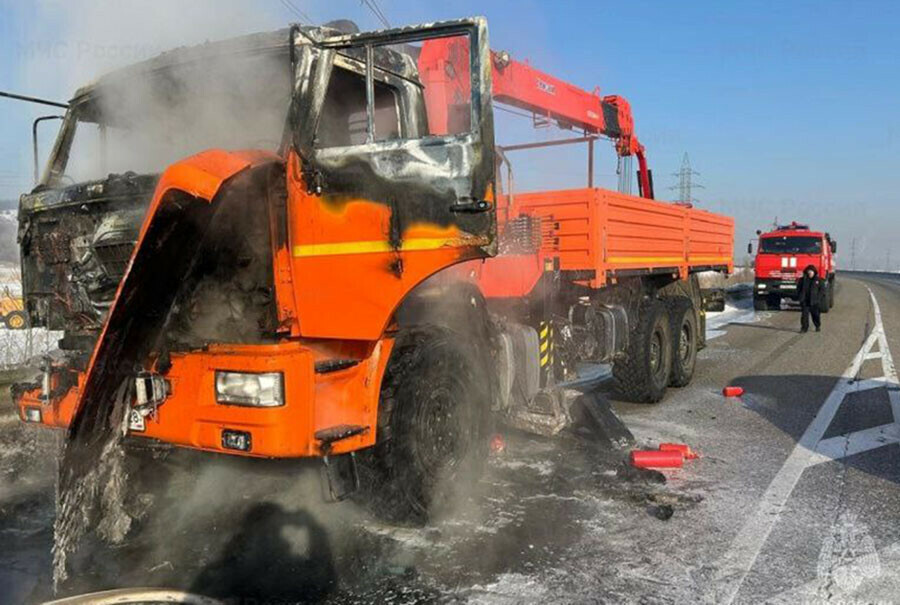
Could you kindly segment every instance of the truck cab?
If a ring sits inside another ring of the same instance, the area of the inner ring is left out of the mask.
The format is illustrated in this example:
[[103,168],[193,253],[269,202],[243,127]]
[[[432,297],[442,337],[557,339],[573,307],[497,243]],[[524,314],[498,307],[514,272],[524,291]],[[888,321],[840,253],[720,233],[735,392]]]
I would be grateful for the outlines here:
[[[816,267],[818,274],[827,284],[821,307],[822,312],[826,312],[833,306],[835,282],[835,261],[837,244],[827,232],[813,231],[806,225],[793,222],[788,225],[779,226],[767,233],[757,232],[759,237],[755,262],[754,303],[755,310],[778,310],[782,299],[797,300],[797,281],[801,278],[804,268],[810,265]],[[752,253],[752,242],[748,247],[748,253]]]

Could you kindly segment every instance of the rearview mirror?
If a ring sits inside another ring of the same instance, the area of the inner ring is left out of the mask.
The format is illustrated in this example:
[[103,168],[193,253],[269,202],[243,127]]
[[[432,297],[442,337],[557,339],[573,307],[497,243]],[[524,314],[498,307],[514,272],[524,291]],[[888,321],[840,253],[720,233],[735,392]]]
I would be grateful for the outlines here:
[[747,246],[747,252],[748,254],[752,254],[752,242],[749,242]]

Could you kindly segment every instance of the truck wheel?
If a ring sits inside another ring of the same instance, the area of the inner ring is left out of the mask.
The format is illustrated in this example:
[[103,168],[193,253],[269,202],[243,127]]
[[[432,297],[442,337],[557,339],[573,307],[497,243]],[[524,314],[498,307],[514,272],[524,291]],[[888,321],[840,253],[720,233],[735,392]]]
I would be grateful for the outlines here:
[[669,385],[675,387],[682,387],[687,385],[691,382],[695,368],[698,350],[698,327],[694,308],[690,299],[678,297],[667,302],[669,316],[671,321],[672,337],[672,356],[671,373]]
[[435,504],[446,501],[449,496],[464,493],[466,485],[477,482],[488,453],[492,385],[491,364],[486,348],[466,342],[447,328],[426,327],[407,330],[399,335],[383,378],[379,406],[376,445],[360,454],[361,496],[377,516],[393,522],[421,524],[427,520]]
[[775,294],[771,294],[767,296],[767,305],[770,310],[780,310],[781,306],[781,297]]
[[670,321],[665,307],[660,300],[651,300],[640,307],[635,330],[631,333],[625,358],[614,364],[614,375],[620,392],[625,398],[635,402],[646,403],[656,403],[663,398],[669,381],[672,363],[672,339]]
[[826,282],[824,294],[822,296],[820,308],[820,313],[827,313],[830,309],[832,305],[833,301],[833,286],[830,282]]
[[27,325],[27,319],[23,311],[12,311],[3,318],[8,329],[15,330],[24,329]]
[[754,297],[754,309],[757,311],[767,311],[769,307],[767,298],[763,297]]

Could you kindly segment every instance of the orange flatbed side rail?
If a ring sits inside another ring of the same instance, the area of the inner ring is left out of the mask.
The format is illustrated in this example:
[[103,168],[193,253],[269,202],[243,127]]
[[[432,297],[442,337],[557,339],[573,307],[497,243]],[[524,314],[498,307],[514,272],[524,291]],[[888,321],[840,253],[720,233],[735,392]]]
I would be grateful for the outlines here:
[[540,255],[545,258],[558,257],[561,270],[594,270],[596,275],[591,285],[596,288],[605,285],[608,276],[624,271],[671,269],[684,278],[693,270],[708,267],[724,268],[729,272],[733,270],[734,222],[732,218],[703,210],[655,201],[598,188],[564,190],[516,194],[512,215],[525,214],[542,217],[542,223],[546,225]]

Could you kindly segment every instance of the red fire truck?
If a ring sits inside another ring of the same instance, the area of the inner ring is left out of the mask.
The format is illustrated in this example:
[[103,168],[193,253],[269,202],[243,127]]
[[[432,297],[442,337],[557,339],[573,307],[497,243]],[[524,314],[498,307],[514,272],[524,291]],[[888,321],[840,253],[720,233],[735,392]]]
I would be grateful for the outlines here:
[[[797,282],[806,266],[815,265],[819,275],[826,281],[826,292],[822,302],[821,311],[826,312],[833,306],[835,282],[835,263],[837,244],[827,232],[813,231],[807,226],[793,222],[788,225],[778,226],[768,233],[756,232],[759,237],[755,266],[754,303],[755,310],[778,310],[783,298],[797,300]],[[748,246],[748,254],[753,254],[753,247],[751,242]]]

